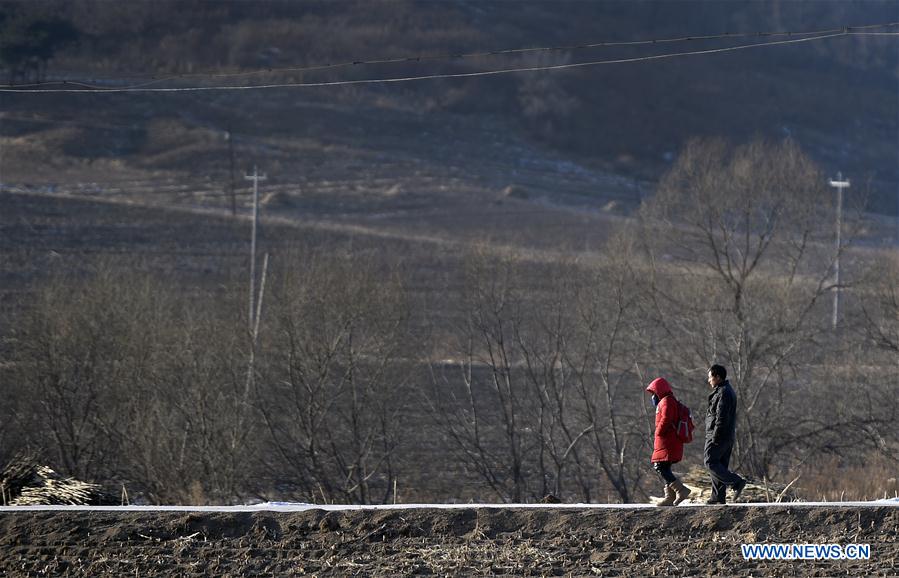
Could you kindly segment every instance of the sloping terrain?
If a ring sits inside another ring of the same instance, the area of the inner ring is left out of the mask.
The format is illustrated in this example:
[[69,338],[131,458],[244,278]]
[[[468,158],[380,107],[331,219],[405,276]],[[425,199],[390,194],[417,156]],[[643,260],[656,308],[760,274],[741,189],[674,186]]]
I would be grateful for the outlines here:
[[[633,205],[640,200],[633,178],[654,182],[690,138],[698,137],[794,139],[831,175],[841,170],[855,182],[849,196],[867,201],[872,212],[896,214],[896,98],[894,37],[848,36],[814,42],[667,60],[465,79],[439,79],[405,84],[260,90],[231,93],[111,94],[3,94],[0,121],[3,183],[96,194],[147,197],[169,204],[193,195],[211,203],[230,189],[233,154],[236,185],[247,201],[243,172],[256,164],[270,176],[265,192],[281,195],[275,204],[310,212],[382,215],[425,208],[456,224],[467,216],[453,213],[454,204],[482,211],[508,186],[519,195],[567,203],[571,196]],[[542,66],[722,48],[747,42],[747,37],[632,47],[612,46],[321,70],[296,73],[290,68],[360,60],[709,35],[835,29],[847,26],[896,22],[895,4],[877,1],[805,5],[781,2],[519,2],[462,2],[270,3],[257,7],[174,1],[126,11],[84,0],[63,9],[86,37],[49,63],[48,79],[126,81],[136,74],[157,78],[169,73],[243,71],[233,82],[312,82]],[[211,79],[190,77],[172,85],[207,83]]]
[[[0,127],[8,135],[2,156],[4,189],[175,207],[201,208],[246,215],[251,211],[252,189],[243,174],[256,165],[268,178],[260,184],[261,216],[295,220],[350,224],[393,234],[426,235],[467,241],[484,238],[506,244],[584,248],[602,240],[606,220],[628,213],[651,188],[648,184],[585,166],[559,153],[527,141],[514,126],[496,117],[477,117],[446,113],[427,114],[325,103],[281,93],[268,95],[259,108],[260,121],[237,117],[230,142],[224,130],[234,109],[249,104],[236,98],[212,105],[201,99],[179,99],[176,115],[153,121],[136,120],[141,129],[132,129],[134,111],[152,103],[91,98],[90,103],[109,108],[114,117],[101,122],[83,113],[77,102],[57,102],[54,113],[37,123],[26,105],[13,104]],[[117,152],[106,150],[117,142],[136,142],[137,150]],[[47,129],[58,121],[65,129]]]
[[[894,576],[899,570],[899,508],[890,505],[834,506],[729,506],[668,508],[483,508],[278,512],[215,512],[5,511],[0,514],[0,575],[172,576],[230,575],[331,576],[435,575],[746,576]],[[745,543],[870,544],[870,560],[821,560],[761,561],[744,560],[739,545]]]

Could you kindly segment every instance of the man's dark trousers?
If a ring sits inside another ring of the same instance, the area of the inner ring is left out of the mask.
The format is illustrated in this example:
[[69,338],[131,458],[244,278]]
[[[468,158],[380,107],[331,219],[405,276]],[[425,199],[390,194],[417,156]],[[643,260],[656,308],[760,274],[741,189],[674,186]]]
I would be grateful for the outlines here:
[[733,441],[715,444],[712,440],[706,440],[704,455],[704,461],[711,474],[712,482],[712,490],[711,501],[725,503],[726,485],[738,485],[742,480],[742,478],[728,469],[733,447]]

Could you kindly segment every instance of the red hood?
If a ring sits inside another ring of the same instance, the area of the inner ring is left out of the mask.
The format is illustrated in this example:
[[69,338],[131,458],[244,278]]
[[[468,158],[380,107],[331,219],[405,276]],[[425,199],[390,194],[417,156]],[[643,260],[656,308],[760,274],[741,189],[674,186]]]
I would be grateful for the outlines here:
[[671,385],[665,379],[660,377],[652,381],[645,391],[655,394],[660,399],[672,393]]

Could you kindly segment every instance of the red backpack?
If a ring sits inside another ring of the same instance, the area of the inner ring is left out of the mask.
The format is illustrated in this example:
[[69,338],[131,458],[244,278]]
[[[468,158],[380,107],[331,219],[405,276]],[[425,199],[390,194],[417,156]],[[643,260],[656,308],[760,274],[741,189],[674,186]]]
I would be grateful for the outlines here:
[[689,443],[693,441],[695,427],[690,410],[687,406],[675,399],[677,406],[677,421],[675,425],[677,438],[683,443]]

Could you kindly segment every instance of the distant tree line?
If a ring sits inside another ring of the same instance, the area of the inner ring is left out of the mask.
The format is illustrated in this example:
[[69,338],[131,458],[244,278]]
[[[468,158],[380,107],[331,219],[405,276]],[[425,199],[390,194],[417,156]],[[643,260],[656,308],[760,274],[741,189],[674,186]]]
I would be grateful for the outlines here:
[[13,3],[4,3],[0,15],[0,66],[7,71],[7,82],[10,84],[42,81],[46,75],[48,62],[61,50],[69,46],[78,40],[79,32],[72,22],[51,10],[46,6],[36,2],[32,6]]

